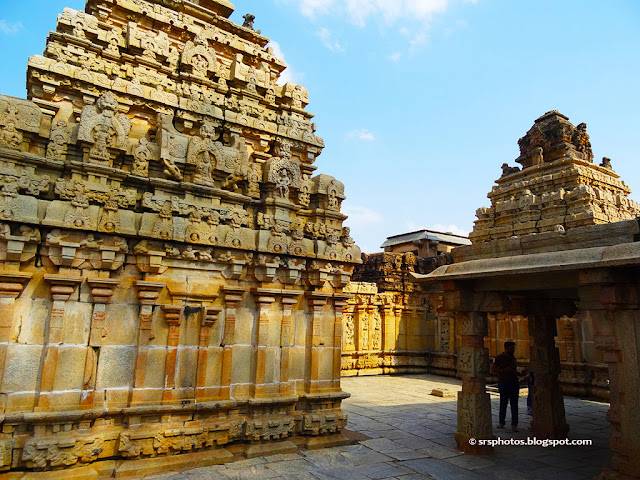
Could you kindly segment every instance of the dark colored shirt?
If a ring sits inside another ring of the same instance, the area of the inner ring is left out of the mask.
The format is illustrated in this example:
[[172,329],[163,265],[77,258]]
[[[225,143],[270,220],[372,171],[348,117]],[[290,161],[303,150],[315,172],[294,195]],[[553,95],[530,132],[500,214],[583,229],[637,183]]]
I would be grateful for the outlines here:
[[504,352],[495,357],[494,364],[494,370],[499,382],[518,382],[517,360],[516,360],[515,356],[505,352]]

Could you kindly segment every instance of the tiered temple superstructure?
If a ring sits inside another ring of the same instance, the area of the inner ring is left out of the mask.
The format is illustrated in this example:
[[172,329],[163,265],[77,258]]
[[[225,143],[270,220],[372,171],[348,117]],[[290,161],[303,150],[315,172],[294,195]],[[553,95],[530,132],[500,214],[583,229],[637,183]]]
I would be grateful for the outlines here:
[[514,237],[584,226],[616,222],[634,218],[640,214],[640,205],[628,198],[631,191],[613,170],[611,160],[605,157],[599,165],[593,164],[593,155],[586,124],[582,123],[576,127],[570,123],[567,117],[556,111],[550,111],[536,120],[532,128],[518,142],[521,154],[516,161],[522,165],[522,169],[503,164],[501,177],[488,195],[492,206],[477,209],[477,220],[470,238],[476,244],[490,240]]
[[[0,95],[0,408],[1,414],[0,469],[55,469],[93,464],[109,475],[116,465],[102,460],[156,458],[149,471],[180,463],[172,454],[208,452],[184,464],[224,462],[239,454],[252,456],[338,442],[346,419],[340,408],[341,314],[348,295],[342,292],[360,258],[340,210],[345,185],[327,175],[314,175],[314,162],[324,146],[307,111],[308,91],[299,85],[276,83],[285,67],[247,17],[243,27],[229,20],[234,6],[224,0],[88,0],[85,12],[65,9],[47,40],[45,53],[28,59],[28,101]],[[147,472],[136,460],[125,463],[119,475]]]

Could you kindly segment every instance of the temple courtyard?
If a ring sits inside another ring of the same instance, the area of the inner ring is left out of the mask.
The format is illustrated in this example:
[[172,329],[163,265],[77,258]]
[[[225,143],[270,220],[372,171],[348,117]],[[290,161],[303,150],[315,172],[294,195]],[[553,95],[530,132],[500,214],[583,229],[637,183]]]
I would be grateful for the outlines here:
[[[468,456],[456,449],[455,440],[457,403],[454,397],[438,397],[430,394],[435,389],[451,394],[461,389],[458,379],[422,374],[418,375],[350,377],[342,380],[342,388],[353,395],[342,404],[349,417],[346,432],[357,444],[320,450],[308,450],[293,454],[256,458],[223,465],[153,476],[153,480],[246,479],[300,480],[327,479],[361,480],[376,479],[443,479],[478,480],[482,479],[535,480],[551,479],[576,480],[595,478],[610,462],[609,438],[610,428],[605,416],[610,404],[568,397],[564,398],[570,440],[592,440],[592,446],[544,446],[497,445],[492,456]],[[534,438],[528,430],[529,416],[525,414],[526,397],[521,396],[519,433],[493,430],[502,440]],[[499,399],[497,394],[491,393],[492,419],[497,424]],[[511,419],[508,411],[507,425]]]

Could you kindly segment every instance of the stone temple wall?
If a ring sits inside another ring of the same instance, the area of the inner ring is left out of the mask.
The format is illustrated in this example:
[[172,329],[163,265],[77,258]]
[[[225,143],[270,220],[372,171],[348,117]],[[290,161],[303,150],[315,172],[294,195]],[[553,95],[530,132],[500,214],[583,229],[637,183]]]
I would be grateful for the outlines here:
[[438,292],[424,292],[411,281],[410,272],[428,273],[451,259],[450,255],[428,258],[418,257],[411,253],[391,253],[363,254],[363,264],[356,266],[352,281],[344,290],[354,295],[343,312],[343,333],[342,372],[343,376],[424,372],[429,372],[455,375],[454,345],[449,343],[449,328],[450,321],[445,312],[437,311],[443,296]]
[[[204,462],[224,462],[241,453],[247,456],[339,442],[346,419],[339,406],[345,395],[340,388],[341,313],[349,296],[342,291],[360,258],[340,210],[345,186],[330,176],[314,175],[314,162],[324,146],[306,109],[308,93],[301,85],[275,83],[285,66],[266,46],[269,40],[254,31],[249,17],[243,27],[227,20],[234,7],[225,0],[183,1],[89,0],[85,12],[65,9],[48,38],[45,53],[28,59],[28,101],[0,95],[0,470],[49,470],[97,463],[110,476],[117,460],[156,457],[151,470],[172,465],[172,454],[207,451]],[[134,460],[118,467],[141,473]]]
[[[352,282],[344,290],[354,295],[343,312],[342,376],[427,372],[448,376],[457,376],[457,350],[461,343],[461,337],[455,330],[454,316],[444,308],[442,293],[427,285],[418,286],[411,282],[410,273],[429,273],[438,267],[453,262],[452,257],[443,255],[431,258],[417,257],[412,254],[381,253],[363,255],[364,262],[356,267]],[[600,352],[596,350],[590,320],[577,315],[571,318],[565,317],[557,319],[557,334],[556,339],[562,370],[559,379],[566,394],[608,399],[608,373]],[[530,359],[530,345],[528,319],[523,316],[504,314],[490,314],[485,346],[492,357],[502,352],[505,340],[514,340],[516,344],[516,356],[522,366],[528,366]]]

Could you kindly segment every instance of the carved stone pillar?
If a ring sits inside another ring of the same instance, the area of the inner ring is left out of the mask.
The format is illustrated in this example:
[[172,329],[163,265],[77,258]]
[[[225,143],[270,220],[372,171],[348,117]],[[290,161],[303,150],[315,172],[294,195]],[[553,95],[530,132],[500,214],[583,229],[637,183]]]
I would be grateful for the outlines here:
[[334,328],[334,339],[333,346],[334,350],[333,369],[333,389],[337,391],[341,391],[340,381],[341,371],[342,333],[343,335],[342,318],[342,314],[344,309],[348,304],[347,300],[352,296],[348,294],[334,294],[334,309],[335,313]]
[[136,286],[138,290],[138,296],[141,304],[140,308],[136,363],[134,377],[134,389],[132,393],[131,404],[135,404],[144,402],[143,396],[141,391],[145,386],[145,379],[148,359],[149,347],[149,343],[152,333],[152,327],[153,311],[158,299],[160,292],[166,285],[164,282],[137,281]]
[[163,392],[163,404],[173,403],[179,400],[176,396],[175,386],[176,374],[176,366],[179,342],[180,331],[180,327],[183,316],[184,307],[180,305],[163,305],[162,308],[164,312],[165,320],[169,327],[167,343],[167,352],[165,362],[165,386]]
[[273,385],[266,385],[266,372],[269,343],[270,309],[277,299],[272,295],[268,295],[274,290],[266,289],[257,289],[256,294],[256,302],[258,306],[257,341],[255,357],[255,381],[252,387],[253,391],[252,393],[254,397],[267,397],[273,395]]
[[456,320],[457,328],[461,336],[461,344],[458,350],[457,368],[458,374],[462,376],[462,390],[458,395],[458,423],[455,438],[458,448],[466,453],[479,454],[493,453],[493,447],[485,445],[479,446],[477,440],[493,438],[491,418],[491,406],[490,397],[486,390],[486,378],[489,368],[488,350],[484,348],[484,337],[487,333],[487,314],[483,312],[456,312]]
[[49,325],[45,338],[45,355],[43,363],[40,389],[40,393],[37,404],[36,410],[45,410],[50,408],[50,393],[52,392],[58,367],[58,358],[60,345],[64,340],[63,336],[64,320],[66,307],[66,303],[79,285],[83,281],[83,277],[79,276],[74,276],[54,274],[45,274],[44,278],[50,285],[53,301]]
[[209,401],[219,396],[219,387],[215,387],[207,386],[207,370],[209,347],[211,329],[217,321],[222,308],[218,307],[205,307],[200,332],[199,339],[198,360],[196,382],[196,388],[195,397],[198,402]]
[[537,438],[564,439],[568,435],[569,427],[566,421],[563,397],[558,378],[561,369],[560,364],[559,349],[555,346],[556,326],[556,315],[552,312],[545,313],[539,310],[535,313],[529,313],[528,320],[530,343],[530,367],[534,375],[535,385],[533,389],[532,402],[533,417],[531,423],[532,430]]
[[220,398],[225,399],[229,399],[230,395],[233,354],[233,348],[235,341],[235,332],[236,310],[241,302],[244,289],[237,287],[229,286],[225,286],[223,291],[224,295],[225,309],[225,321],[223,339],[223,350],[221,379]]
[[[118,279],[100,278],[89,278],[87,281],[92,288],[91,293],[93,297],[93,308],[89,341],[89,346],[93,348],[88,349],[85,364],[85,373],[95,369],[96,361],[96,355],[93,349],[103,345],[103,340],[107,333],[105,326],[106,312],[106,307],[114,293],[115,288],[119,283]],[[96,375],[90,375],[90,382],[82,387],[84,389],[81,401],[81,405],[85,407],[92,407],[94,403]]]
[[282,321],[280,345],[281,343],[280,394],[283,396],[292,395],[294,392],[294,386],[290,380],[290,359],[291,349],[294,341],[292,324],[293,320],[293,313],[295,305],[297,305],[299,298],[304,292],[302,291],[288,291],[286,290],[282,292]]
[[594,338],[596,346],[603,354],[603,360],[609,367],[610,408],[606,416],[611,425],[610,447],[612,451],[611,469],[606,469],[599,478],[603,480],[625,480],[640,478],[640,413],[640,367],[640,301],[637,280],[630,275],[622,274],[614,275],[606,271],[580,272],[580,306],[582,317],[591,319],[594,329]]

